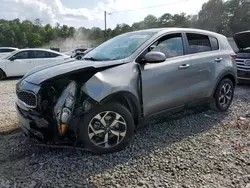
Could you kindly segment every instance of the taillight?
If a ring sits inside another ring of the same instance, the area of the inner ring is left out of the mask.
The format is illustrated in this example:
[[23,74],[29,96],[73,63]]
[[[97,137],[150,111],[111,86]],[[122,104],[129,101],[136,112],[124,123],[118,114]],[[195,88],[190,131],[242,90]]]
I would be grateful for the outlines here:
[[237,54],[231,54],[231,57],[235,60],[237,58]]

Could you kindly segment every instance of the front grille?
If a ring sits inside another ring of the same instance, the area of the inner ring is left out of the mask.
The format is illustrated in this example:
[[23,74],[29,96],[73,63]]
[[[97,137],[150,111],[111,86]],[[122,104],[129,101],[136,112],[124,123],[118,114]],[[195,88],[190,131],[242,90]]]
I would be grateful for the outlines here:
[[37,105],[37,100],[36,95],[30,92],[22,91],[16,91],[18,99],[28,107],[33,108],[35,108]]
[[237,66],[238,69],[249,70],[250,72],[250,64],[245,62],[248,61],[250,62],[250,59],[241,59],[237,58],[236,60]]

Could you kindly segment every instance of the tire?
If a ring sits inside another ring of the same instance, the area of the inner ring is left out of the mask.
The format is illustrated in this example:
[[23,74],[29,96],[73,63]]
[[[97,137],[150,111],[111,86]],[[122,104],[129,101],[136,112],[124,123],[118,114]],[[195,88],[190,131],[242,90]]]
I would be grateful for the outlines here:
[[4,72],[0,69],[0,80],[2,80],[5,76]]
[[[122,105],[118,103],[108,103],[101,106],[95,107],[84,115],[81,122],[82,122],[79,129],[79,138],[81,142],[85,147],[88,150],[94,153],[99,154],[109,153],[119,151],[125,148],[134,135],[134,123],[133,118],[131,114],[127,108]],[[118,122],[114,120],[120,120]],[[118,131],[120,133],[117,135]],[[108,140],[107,144],[105,142]]]
[[81,56],[77,56],[76,58],[77,60],[81,60],[83,58]]
[[[233,99],[234,93],[234,86],[233,82],[229,79],[227,78],[225,78],[221,80],[217,87],[214,96],[213,101],[210,105],[210,108],[216,111],[220,111],[223,112],[227,111],[231,104]],[[223,93],[224,90],[226,94],[228,92],[225,89],[225,87],[230,87],[231,91],[230,93],[224,95],[224,91]],[[226,100],[225,104],[223,105],[222,105],[224,100]]]

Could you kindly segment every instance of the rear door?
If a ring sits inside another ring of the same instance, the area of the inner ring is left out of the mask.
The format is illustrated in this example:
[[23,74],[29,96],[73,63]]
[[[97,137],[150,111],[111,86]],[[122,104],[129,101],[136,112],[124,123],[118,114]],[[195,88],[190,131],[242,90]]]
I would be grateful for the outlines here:
[[11,56],[6,64],[6,71],[8,76],[22,76],[24,75],[34,67],[34,65],[32,61],[32,51],[26,50],[28,51],[22,51],[15,54],[12,55],[14,56]]
[[64,57],[59,54],[48,51],[39,50],[35,50],[35,54],[34,65],[36,67],[44,66],[55,63],[59,61],[62,61]]
[[210,97],[214,83],[215,72],[215,68],[222,60],[222,58],[219,49],[218,41],[216,38],[201,34],[195,33],[186,33],[187,46],[188,46],[189,59],[191,66],[190,70],[193,74],[190,74],[190,82],[189,89],[190,97],[190,101],[198,101]]

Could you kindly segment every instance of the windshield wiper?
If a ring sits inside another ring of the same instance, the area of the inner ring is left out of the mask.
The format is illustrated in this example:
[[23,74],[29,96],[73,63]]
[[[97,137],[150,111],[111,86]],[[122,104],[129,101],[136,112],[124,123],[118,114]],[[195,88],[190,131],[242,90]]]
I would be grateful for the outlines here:
[[90,58],[87,57],[82,59],[86,60],[97,61],[98,61],[100,60],[93,57],[88,57]]

